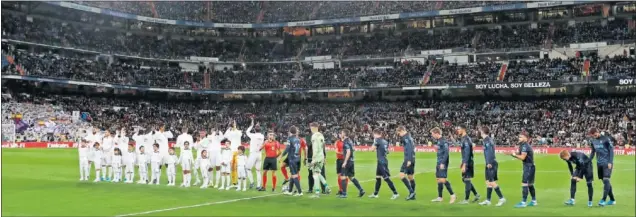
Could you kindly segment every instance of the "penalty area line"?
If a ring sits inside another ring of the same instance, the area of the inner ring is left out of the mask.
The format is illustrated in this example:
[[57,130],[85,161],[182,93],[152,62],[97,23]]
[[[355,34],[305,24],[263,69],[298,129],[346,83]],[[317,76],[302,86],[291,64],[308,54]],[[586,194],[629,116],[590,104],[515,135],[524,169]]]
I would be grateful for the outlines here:
[[258,196],[241,198],[229,200],[220,201],[212,202],[205,203],[192,205],[169,208],[153,210],[143,212],[131,213],[127,214],[117,215],[114,217],[119,217],[132,216],[143,215],[162,212],[177,210],[184,209],[194,208],[198,207],[214,205],[221,204],[236,202],[241,201],[256,199],[268,197],[281,195],[283,193],[279,193],[275,194],[271,194]]

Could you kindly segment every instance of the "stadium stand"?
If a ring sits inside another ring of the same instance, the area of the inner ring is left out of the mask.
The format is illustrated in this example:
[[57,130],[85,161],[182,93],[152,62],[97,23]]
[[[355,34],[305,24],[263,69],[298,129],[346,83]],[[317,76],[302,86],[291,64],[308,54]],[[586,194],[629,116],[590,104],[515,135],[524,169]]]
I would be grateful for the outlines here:
[[280,22],[304,20],[341,18],[396,13],[474,7],[510,3],[505,1],[481,1],[433,2],[429,1],[421,2],[414,1],[374,2],[320,2],[316,1],[298,2],[258,2],[254,1],[238,2],[200,1],[194,2],[99,2],[86,1],[81,3],[83,4],[146,16],[159,18],[183,20],[210,21],[232,23],[273,22]]
[[[215,78],[210,85],[215,89],[264,89],[350,87],[371,87],[376,86],[380,83],[390,86],[408,86],[419,85],[427,66],[416,63],[398,64],[387,68],[377,69],[362,67],[343,69],[307,69],[299,73],[288,67],[276,68],[249,69],[214,71],[209,75]],[[142,67],[134,64],[111,64],[79,58],[72,58],[42,53],[31,53],[16,51],[14,57],[16,62],[28,71],[28,75],[35,76],[89,81],[106,82],[115,84],[136,85],[158,87],[186,88],[190,89],[200,87],[200,82],[196,85],[196,74],[184,72],[177,66]],[[573,78],[580,77],[579,59],[564,60],[557,60],[515,61],[509,63],[506,81],[541,81],[558,80],[567,81]],[[436,64],[433,68],[429,84],[465,84],[477,82],[487,83],[497,81],[497,76],[502,64],[493,62],[485,62],[473,65],[461,65],[445,63]],[[594,67],[590,69],[591,74],[599,75],[590,79],[596,80],[602,80],[627,77],[635,77],[636,65],[634,58],[621,57],[602,59],[593,59]],[[2,74],[19,74],[18,70],[5,70]],[[298,75],[297,79],[291,79]]]
[[[493,125],[493,133],[505,145],[511,145],[516,132],[525,129],[557,146],[582,146],[584,128],[595,126],[609,132],[621,132],[625,141],[633,141],[636,100],[633,96],[634,86],[626,83],[636,78],[636,62],[633,51],[636,38],[632,3],[598,3],[527,7],[526,2],[518,2],[525,9],[482,12],[485,7],[495,8],[507,2],[247,2],[89,2],[80,4],[134,14],[136,19],[123,18],[116,13],[95,13],[58,4],[2,3],[3,93],[13,97],[1,105],[3,120],[20,122],[19,140],[76,140],[88,124],[104,128],[165,125],[177,133],[183,125],[196,130],[206,130],[233,119],[245,127],[253,114],[266,129],[282,134],[290,125],[305,127],[311,121],[323,122],[332,141],[339,129],[353,129],[362,145],[370,141],[370,130],[379,127],[388,129],[392,140],[396,139],[393,130],[399,125],[405,125],[423,146],[429,141],[428,129],[439,125],[450,135],[454,125],[465,124],[474,129],[481,125]],[[319,25],[309,21],[357,17],[357,22]],[[213,28],[188,26],[186,22],[230,23],[223,27]],[[437,11],[436,16],[404,17],[404,13]],[[74,111],[82,111],[82,122],[67,121]],[[282,25],[270,28],[244,28],[246,24]],[[162,19],[182,20],[173,24]],[[365,21],[359,17],[377,15]],[[137,15],[154,18],[142,20]],[[296,21],[297,26],[283,26]],[[523,88],[511,88],[513,84]]]
[[[617,122],[626,122],[620,126],[636,126],[633,121],[636,117],[636,98],[632,97],[555,99],[519,101],[513,100],[483,100],[451,101],[421,100],[405,102],[366,102],[341,104],[335,103],[283,103],[279,104],[259,103],[217,103],[206,101],[197,103],[172,101],[166,102],[149,100],[53,94],[39,91],[28,94],[13,93],[15,97],[8,103],[3,103],[3,114],[22,114],[25,121],[35,127],[22,135],[28,138],[36,138],[36,134],[45,137],[47,128],[40,126],[37,122],[56,115],[69,114],[75,110],[90,112],[93,125],[108,128],[114,128],[140,126],[147,127],[162,125],[177,132],[184,126],[196,131],[205,131],[234,119],[242,127],[249,125],[250,118],[245,114],[258,114],[255,120],[267,129],[283,136],[289,126],[308,127],[306,123],[314,121],[324,122],[331,140],[335,139],[339,129],[354,129],[362,144],[368,144],[371,140],[370,130],[378,127],[388,129],[393,141],[397,140],[394,130],[400,125],[405,125],[423,146],[431,139],[427,129],[441,125],[448,135],[452,135],[453,126],[464,124],[475,130],[480,125],[496,126],[493,130],[494,135],[502,140],[501,145],[513,145],[517,134],[521,129],[525,129],[540,137],[550,139],[553,146],[574,146],[584,141],[585,136],[582,132],[592,126],[601,128],[611,132],[623,131]],[[60,124],[55,130],[58,135],[50,139],[60,139],[59,134],[69,139],[76,138],[78,124]],[[442,108],[420,113],[414,112],[418,108]],[[57,108],[56,113],[39,113],[50,108]],[[200,113],[199,110],[213,110],[213,113]],[[472,132],[471,136],[477,136],[476,132]]]
[[[70,22],[46,17],[31,17],[28,22],[26,14],[9,12],[2,15],[5,38],[59,46],[67,46],[105,53],[168,59],[184,59],[190,56],[214,57],[228,61],[261,61],[286,59],[296,57],[304,53],[298,52],[305,44],[314,44],[316,52],[307,52],[306,56],[315,55],[353,56],[360,55],[379,55],[391,57],[398,57],[408,50],[429,50],[459,48],[471,48],[484,52],[500,49],[539,48],[550,38],[555,47],[562,47],[572,43],[585,43],[603,41],[615,41],[636,40],[636,34],[628,29],[628,19],[620,18],[604,22],[597,20],[585,21],[572,26],[564,26],[554,27],[554,32],[544,24],[537,28],[531,28],[530,24],[511,25],[498,28],[445,29],[421,32],[404,32],[399,35],[389,32],[379,32],[368,35],[346,35],[339,39],[329,38],[316,38],[309,41],[305,39],[284,39],[282,47],[277,41],[255,38],[231,38],[232,34],[240,34],[226,31],[227,40],[212,40],[198,37],[187,39],[173,35],[156,34],[145,28],[140,31],[131,32],[125,28],[111,28],[102,23],[97,29],[91,22],[82,23]],[[161,31],[181,31],[168,27]]]

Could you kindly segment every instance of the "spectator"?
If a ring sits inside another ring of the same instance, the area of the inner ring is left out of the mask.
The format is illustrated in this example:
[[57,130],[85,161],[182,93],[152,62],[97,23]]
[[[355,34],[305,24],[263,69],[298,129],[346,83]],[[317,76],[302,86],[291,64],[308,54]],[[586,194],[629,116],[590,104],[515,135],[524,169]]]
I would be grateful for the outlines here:
[[[310,122],[318,121],[324,123],[327,130],[325,134],[332,142],[340,128],[352,129],[359,143],[366,144],[371,140],[370,133],[373,128],[385,128],[392,142],[397,141],[395,130],[400,124],[406,126],[410,131],[419,145],[426,145],[430,139],[428,130],[434,127],[440,127],[454,140],[452,129],[459,124],[466,124],[471,131],[469,135],[477,137],[476,129],[478,125],[490,125],[495,138],[501,142],[497,145],[515,145],[516,133],[524,129],[532,133],[538,140],[547,142],[550,146],[583,145],[586,138],[585,131],[590,127],[596,127],[612,133],[623,133],[627,137],[631,131],[627,127],[635,125],[636,115],[636,97],[613,97],[578,99],[544,99],[525,101],[452,101],[362,102],[342,104],[326,103],[240,103],[214,103],[207,101],[197,103],[172,101],[153,101],[134,99],[57,95],[44,92],[31,94],[16,94],[11,101],[2,105],[2,117],[10,118],[20,114],[22,119],[30,124],[28,129],[19,133],[24,140],[42,139],[48,130],[37,122],[54,119],[56,124],[54,140],[61,140],[62,136],[75,139],[88,124],[84,121],[67,121],[72,111],[81,111],[90,114],[92,118],[90,125],[106,129],[125,127],[132,130],[133,126],[148,127],[164,124],[175,133],[184,127],[204,131],[214,126],[223,128],[231,120],[236,120],[240,128],[244,130],[253,114],[266,131],[275,132],[282,137],[290,125],[306,128]],[[426,112],[418,113],[415,108],[432,108]],[[215,111],[211,113],[201,112],[201,110]]]

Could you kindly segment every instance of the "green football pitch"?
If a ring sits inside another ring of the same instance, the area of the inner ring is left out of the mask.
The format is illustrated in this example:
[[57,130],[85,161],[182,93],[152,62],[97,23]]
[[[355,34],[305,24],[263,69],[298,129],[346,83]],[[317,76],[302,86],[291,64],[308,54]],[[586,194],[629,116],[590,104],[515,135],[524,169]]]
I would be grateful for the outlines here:
[[[585,183],[578,184],[577,204],[572,208],[562,204],[569,196],[569,175],[566,163],[554,155],[537,155],[535,160],[537,165],[536,186],[539,206],[520,209],[512,208],[521,198],[521,163],[509,156],[499,155],[499,182],[503,193],[508,201],[503,207],[495,207],[496,196],[493,192],[493,206],[482,207],[477,204],[461,205],[448,203],[448,191],[444,191],[444,203],[430,203],[437,195],[434,173],[435,153],[418,153],[416,169],[417,201],[404,201],[407,193],[401,181],[394,176],[398,174],[402,153],[390,153],[393,180],[401,196],[399,200],[390,200],[391,192],[384,182],[378,198],[356,198],[357,190],[350,183],[348,199],[338,199],[333,195],[325,195],[318,199],[309,198],[307,194],[301,198],[282,195],[278,192],[260,192],[254,191],[240,192],[211,189],[168,187],[165,173],[161,186],[132,184],[80,182],[76,150],[66,149],[2,149],[2,216],[138,216],[148,215],[161,216],[392,216],[440,216],[444,215],[481,216],[635,216],[635,156],[617,156],[612,179],[617,205],[598,208],[596,204],[602,195],[602,184],[597,178],[594,182],[594,208],[586,207],[587,191]],[[375,153],[356,152],[356,175],[369,195],[373,191],[375,179]],[[449,177],[459,201],[464,195],[459,168],[459,154],[452,154]],[[483,199],[486,192],[483,171],[483,156],[477,153],[474,183]],[[333,153],[329,153],[330,160],[327,165],[327,178],[332,189],[336,189],[334,172]],[[306,167],[301,175],[303,189],[307,190]],[[178,174],[177,185],[181,184],[181,178]],[[282,181],[280,171],[277,178]]]

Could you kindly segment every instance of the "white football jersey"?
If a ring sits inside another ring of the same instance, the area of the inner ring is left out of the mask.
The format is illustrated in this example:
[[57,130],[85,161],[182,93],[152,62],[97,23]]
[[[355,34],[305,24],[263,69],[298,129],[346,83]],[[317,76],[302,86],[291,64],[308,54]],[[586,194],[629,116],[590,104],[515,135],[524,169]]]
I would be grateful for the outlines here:
[[166,157],[166,162],[164,163],[172,165],[177,164],[178,160],[178,156],[177,158],[176,154],[172,155],[168,155],[167,159]]
[[192,151],[192,149],[183,149],[180,153],[179,160],[178,160],[180,164],[186,164],[190,163],[190,164],[194,162]]
[[88,160],[90,157],[90,149],[87,145],[86,147],[81,147],[81,145],[78,149],[79,155],[79,159],[84,160]]
[[238,155],[237,158],[237,166],[240,167],[245,167],[247,163],[247,157],[244,155]]
[[260,154],[261,152],[260,148],[261,148],[264,143],[265,137],[262,133],[252,133],[250,132],[252,128],[250,126],[246,132],[247,135],[250,139],[250,145],[249,149],[250,151],[250,155],[255,154]]
[[203,169],[201,170],[209,168],[211,164],[211,162],[209,158],[202,158],[200,159],[202,160],[198,161],[199,165],[199,168]]
[[149,162],[149,157],[150,159],[149,155],[148,155],[144,153],[139,153],[137,157],[137,165],[140,166],[144,166],[148,164]]
[[152,163],[157,163],[161,164],[163,159],[162,158],[162,154],[159,150],[158,152],[154,152],[151,154],[150,161]]
[[223,149],[221,153],[221,162],[227,164],[225,165],[229,165],[231,162],[233,154],[233,151],[228,149]]
[[237,130],[232,129],[229,129],[225,134],[225,138],[227,138],[231,143],[231,147],[230,147],[232,151],[236,151],[241,144],[241,141],[242,133],[240,130],[236,129]]

